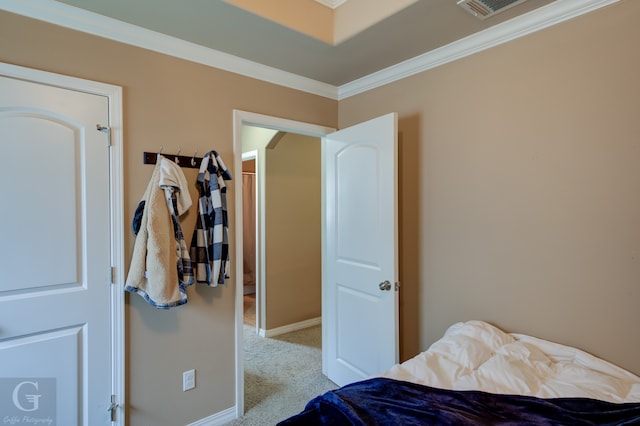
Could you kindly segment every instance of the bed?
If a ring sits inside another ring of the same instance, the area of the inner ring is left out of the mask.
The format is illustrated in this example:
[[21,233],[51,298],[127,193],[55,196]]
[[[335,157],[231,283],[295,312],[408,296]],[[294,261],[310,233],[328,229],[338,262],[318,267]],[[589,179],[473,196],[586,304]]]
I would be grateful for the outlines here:
[[351,384],[319,396],[310,401],[302,412],[281,422],[280,426],[315,425],[414,425],[435,424],[468,425],[489,424],[578,425],[640,425],[640,378],[632,373],[578,349],[521,334],[507,333],[483,321],[469,321],[452,325],[441,339],[434,343],[428,350],[374,378]]

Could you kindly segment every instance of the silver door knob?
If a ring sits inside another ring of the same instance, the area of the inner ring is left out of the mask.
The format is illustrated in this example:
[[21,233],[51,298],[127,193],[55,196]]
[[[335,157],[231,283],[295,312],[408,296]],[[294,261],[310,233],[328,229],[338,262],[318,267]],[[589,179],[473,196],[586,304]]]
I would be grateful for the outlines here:
[[391,289],[391,285],[390,281],[386,280],[378,285],[381,291],[388,291]]

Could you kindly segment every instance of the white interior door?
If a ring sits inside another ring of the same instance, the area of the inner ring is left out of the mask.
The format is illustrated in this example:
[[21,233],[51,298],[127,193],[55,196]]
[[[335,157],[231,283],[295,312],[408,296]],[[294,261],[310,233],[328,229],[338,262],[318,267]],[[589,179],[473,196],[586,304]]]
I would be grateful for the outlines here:
[[398,330],[397,205],[397,115],[392,113],[331,134],[324,138],[323,158],[325,206],[324,233],[326,237],[323,288],[323,327],[326,373],[330,379],[340,386],[378,374],[398,362]]
[[0,146],[3,162],[0,172],[2,208],[0,227],[0,359],[0,411],[6,417],[42,419],[52,418],[57,425],[93,425],[112,424],[108,409],[112,390],[112,373],[110,315],[111,274],[110,247],[109,149],[106,135],[96,129],[96,124],[109,124],[109,98],[0,76]]

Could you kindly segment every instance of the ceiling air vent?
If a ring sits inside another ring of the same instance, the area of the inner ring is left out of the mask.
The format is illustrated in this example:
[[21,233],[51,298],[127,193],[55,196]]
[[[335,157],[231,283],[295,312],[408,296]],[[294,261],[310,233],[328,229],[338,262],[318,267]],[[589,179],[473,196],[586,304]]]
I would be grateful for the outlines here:
[[480,19],[485,19],[490,17],[509,8],[527,0],[459,0],[457,4],[475,16]]

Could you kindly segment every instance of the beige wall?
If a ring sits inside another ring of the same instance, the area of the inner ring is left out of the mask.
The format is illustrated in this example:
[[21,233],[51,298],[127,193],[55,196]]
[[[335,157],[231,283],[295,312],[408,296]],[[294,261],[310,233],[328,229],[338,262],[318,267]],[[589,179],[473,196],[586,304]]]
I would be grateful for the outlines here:
[[427,347],[453,322],[471,319],[487,320],[507,329],[573,344],[640,373],[640,342],[636,325],[640,324],[640,134],[640,48],[640,1],[625,1],[509,43],[340,102],[340,128],[391,111],[398,111],[400,127],[401,301],[402,354],[404,359]]
[[[337,102],[118,43],[20,17],[0,11],[0,61],[122,86],[124,94],[124,149],[125,223],[131,223],[132,213],[148,182],[153,167],[142,163],[142,152],[157,151],[162,144],[166,153],[176,153],[179,147],[188,155],[214,148],[218,150],[228,166],[233,166],[232,109],[239,109],[336,127]],[[234,302],[235,278],[215,289],[200,285],[188,288],[189,304],[169,311],[156,310],[136,295],[126,295],[126,358],[129,425],[173,426],[198,420],[235,405]],[[184,393],[181,387],[182,370],[197,369],[197,389]],[[192,208],[184,220],[184,230],[193,230],[196,211]],[[133,235],[127,231],[125,242],[127,263],[133,244]],[[186,169],[187,179],[193,182],[196,176],[195,169]],[[234,198],[230,190],[230,219],[234,218]],[[191,239],[190,231],[185,231],[187,240]],[[198,194],[193,186],[192,198]]]
[[273,149],[266,149],[266,308],[266,330],[272,329],[315,318],[321,316],[321,180],[320,142],[319,138],[287,133]]

